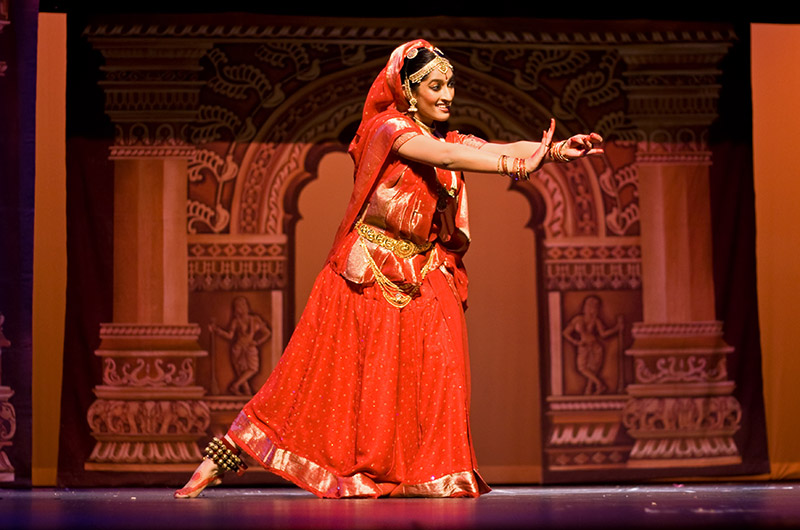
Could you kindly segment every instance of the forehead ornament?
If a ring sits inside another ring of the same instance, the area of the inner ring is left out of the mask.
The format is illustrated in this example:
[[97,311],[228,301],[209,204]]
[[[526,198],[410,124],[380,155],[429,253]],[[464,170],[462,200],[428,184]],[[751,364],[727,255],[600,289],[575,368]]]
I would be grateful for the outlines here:
[[[442,74],[446,74],[448,69],[452,70],[453,68],[449,61],[444,57],[441,51],[437,47],[432,50],[436,56],[416,72],[408,75],[408,81],[415,84],[418,83],[434,69],[438,69]],[[412,59],[417,55],[418,49],[413,49],[408,52],[406,56],[408,59]]]

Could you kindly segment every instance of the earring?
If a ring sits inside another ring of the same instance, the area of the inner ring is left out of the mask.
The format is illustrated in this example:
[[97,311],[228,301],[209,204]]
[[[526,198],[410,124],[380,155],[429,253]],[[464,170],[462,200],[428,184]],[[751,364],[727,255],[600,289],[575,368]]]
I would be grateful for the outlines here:
[[416,107],[417,100],[412,94],[408,78],[403,80],[403,91],[405,96],[408,101],[409,105],[408,112],[417,112],[418,110]]

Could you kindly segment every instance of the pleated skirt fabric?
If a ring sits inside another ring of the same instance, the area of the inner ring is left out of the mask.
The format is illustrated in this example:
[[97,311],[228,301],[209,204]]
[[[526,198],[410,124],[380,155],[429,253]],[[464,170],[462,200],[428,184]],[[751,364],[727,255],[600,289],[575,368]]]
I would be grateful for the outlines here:
[[469,425],[469,372],[464,314],[447,272],[434,270],[423,283],[418,296],[401,310],[387,303],[377,285],[362,287],[348,282],[327,265],[317,278],[304,313],[280,361],[266,383],[238,415],[227,434],[265,468],[322,497],[430,496],[435,497],[477,496],[490,490],[477,472]]

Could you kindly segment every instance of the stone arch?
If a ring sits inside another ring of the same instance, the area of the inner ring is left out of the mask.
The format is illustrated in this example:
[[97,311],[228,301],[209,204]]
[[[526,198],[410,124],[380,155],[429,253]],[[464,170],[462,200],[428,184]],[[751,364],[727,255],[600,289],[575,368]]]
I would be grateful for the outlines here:
[[322,77],[294,94],[263,124],[248,148],[241,165],[241,175],[234,198],[233,209],[236,213],[232,231],[273,234],[284,233],[286,193],[290,189],[297,189],[293,181],[313,178],[316,167],[308,167],[307,163],[316,157],[308,157],[313,148],[321,144],[343,145],[339,140],[342,131],[360,119],[364,96],[378,67],[377,63],[372,62],[333,75]]

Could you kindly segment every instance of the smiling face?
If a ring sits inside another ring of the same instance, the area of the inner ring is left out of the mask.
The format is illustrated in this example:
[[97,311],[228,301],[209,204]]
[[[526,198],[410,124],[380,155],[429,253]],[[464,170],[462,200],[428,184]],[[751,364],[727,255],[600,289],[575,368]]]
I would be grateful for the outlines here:
[[442,73],[439,69],[435,69],[422,80],[419,85],[412,89],[416,102],[417,111],[416,117],[429,126],[435,121],[443,122],[448,120],[450,116],[450,107],[453,100],[455,89],[455,82],[452,69],[447,69],[446,73]]

